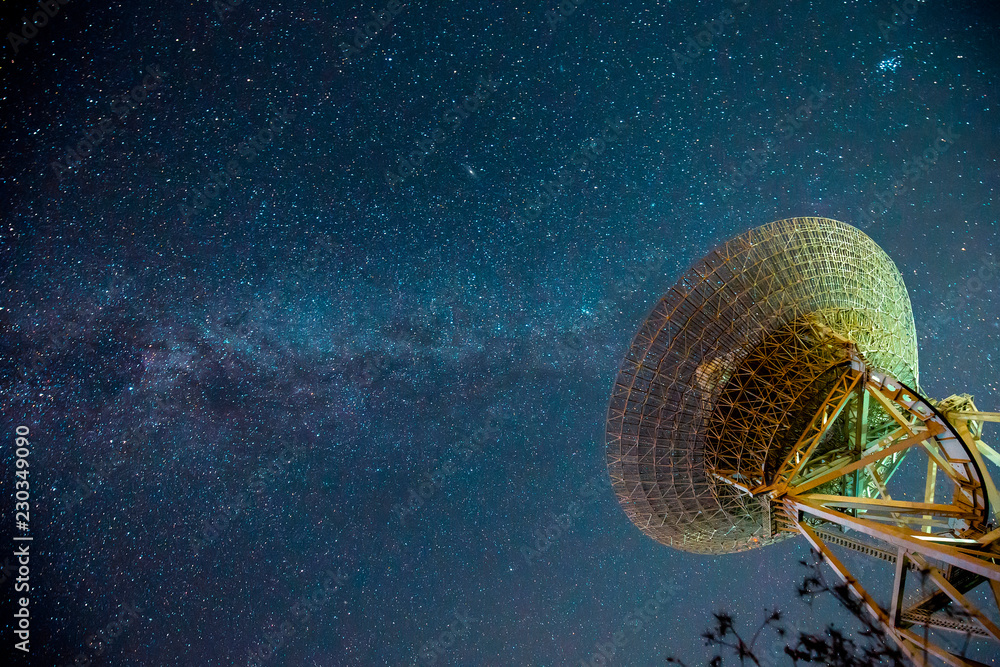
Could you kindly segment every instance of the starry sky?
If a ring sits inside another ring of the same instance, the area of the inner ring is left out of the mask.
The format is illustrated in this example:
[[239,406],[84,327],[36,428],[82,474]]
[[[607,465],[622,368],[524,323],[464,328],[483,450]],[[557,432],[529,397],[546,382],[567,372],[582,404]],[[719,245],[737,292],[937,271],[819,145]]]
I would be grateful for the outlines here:
[[[923,390],[933,398],[968,391],[984,410],[1000,408],[998,225],[1000,118],[996,6],[988,2],[917,2],[898,17],[894,2],[673,1],[387,2],[67,0],[54,16],[21,33],[37,3],[4,2],[0,98],[0,235],[0,323],[4,544],[11,544],[15,426],[31,429],[31,656],[11,649],[12,577],[3,556],[4,653],[30,665],[589,665],[618,630],[627,629],[612,664],[660,666],[670,653],[701,665],[700,633],[723,608],[750,629],[775,605],[806,630],[852,620],[833,604],[808,607],[794,598],[807,550],[801,539],[738,555],[707,557],[675,552],[644,537],[622,513],[605,478],[604,416],[615,372],[643,317],[683,270],[721,241],[773,219],[816,215],[860,225],[895,260],[907,283],[916,316]],[[637,608],[652,609],[640,629],[625,622]]]

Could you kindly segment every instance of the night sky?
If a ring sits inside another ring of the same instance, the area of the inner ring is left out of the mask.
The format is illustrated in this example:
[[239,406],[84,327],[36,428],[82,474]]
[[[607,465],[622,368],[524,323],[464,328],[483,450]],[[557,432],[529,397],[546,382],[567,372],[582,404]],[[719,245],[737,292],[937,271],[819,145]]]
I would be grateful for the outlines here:
[[[626,630],[612,665],[661,665],[670,653],[702,665],[701,632],[722,609],[751,632],[775,605],[803,629],[857,625],[833,602],[809,608],[794,596],[808,551],[802,539],[743,554],[707,558],[673,551],[643,536],[622,513],[607,482],[603,438],[608,396],[622,357],[646,314],[688,265],[731,236],[775,219],[819,215],[859,225],[890,254],[907,282],[917,323],[921,388],[933,398],[969,391],[983,410],[1000,410],[1000,323],[997,207],[1000,196],[1000,13],[994,3],[930,0],[900,7],[893,2],[599,2],[595,0],[424,3],[264,0],[175,2],[54,0],[59,13],[20,33],[37,3],[4,2],[0,97],[2,477],[3,654],[30,665],[538,665],[599,665],[598,645]],[[12,649],[15,438],[18,424],[30,429],[31,654]],[[625,619],[642,606],[656,608],[639,629]],[[1000,665],[983,650],[971,657]]]

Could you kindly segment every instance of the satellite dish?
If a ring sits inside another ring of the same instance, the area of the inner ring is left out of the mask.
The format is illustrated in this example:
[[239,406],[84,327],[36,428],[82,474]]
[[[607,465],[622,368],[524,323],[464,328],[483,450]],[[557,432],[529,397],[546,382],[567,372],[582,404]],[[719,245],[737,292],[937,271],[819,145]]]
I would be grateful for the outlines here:
[[[1000,414],[978,412],[967,394],[936,403],[919,394],[916,337],[911,305],[901,275],[887,254],[859,229],[828,218],[790,218],[757,227],[722,244],[692,266],[659,301],[635,335],[614,384],[607,414],[606,451],[608,470],[618,501],[630,520],[649,537],[674,549],[705,554],[740,552],[803,534],[843,578],[851,576],[828,547],[828,542],[891,562],[903,561],[943,576],[940,595],[904,606],[906,567],[896,569],[894,605],[885,611],[867,596],[866,605],[909,656],[919,649],[944,651],[908,627],[916,624],[955,629],[933,615],[987,579],[1000,595],[1000,534],[990,508],[1000,504],[982,456],[1000,457],[981,440],[983,421],[1000,421]],[[890,481],[907,456],[924,456],[926,477],[919,488],[890,493]],[[975,634],[1000,640],[1000,629],[973,615]],[[949,583],[948,577],[963,571],[970,576]],[[950,499],[934,499],[943,489],[951,493]],[[855,593],[868,596],[854,578]]]

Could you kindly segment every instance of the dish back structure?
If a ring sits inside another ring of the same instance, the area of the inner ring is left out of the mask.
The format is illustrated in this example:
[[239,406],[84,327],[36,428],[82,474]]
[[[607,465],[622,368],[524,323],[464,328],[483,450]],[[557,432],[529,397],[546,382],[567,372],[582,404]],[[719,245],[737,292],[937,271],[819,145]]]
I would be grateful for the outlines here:
[[[634,339],[615,382],[608,410],[606,449],[608,469],[618,501],[631,521],[650,537],[673,548],[709,555],[740,551],[803,535],[911,662],[922,666],[933,660],[960,667],[982,665],[964,656],[970,638],[985,637],[1000,643],[1000,522],[996,514],[1000,497],[984,462],[1000,467],[1000,454],[982,440],[984,422],[1000,422],[1000,413],[978,411],[968,393],[934,401],[919,394],[915,328],[907,292],[895,264],[869,237],[847,224],[823,218],[793,218],[764,225],[726,242],[694,265],[655,306]],[[884,608],[845,566],[832,547],[864,554],[892,567],[890,604]],[[992,593],[992,616],[979,609],[983,599],[966,595],[986,581]]]
[[850,225],[824,218],[794,218],[766,224],[727,241],[692,266],[660,300],[634,338],[614,385],[607,418],[607,462],[615,493],[626,514],[644,533],[661,543],[686,551],[710,554],[735,552],[767,544],[789,536],[776,532],[768,503],[752,499],[706,471],[724,468],[755,479],[761,466],[773,467],[794,444],[817,396],[825,393],[838,354],[823,343],[831,332],[853,340],[871,363],[914,385],[918,374],[915,328],[910,303],[901,275],[887,254],[867,236]]

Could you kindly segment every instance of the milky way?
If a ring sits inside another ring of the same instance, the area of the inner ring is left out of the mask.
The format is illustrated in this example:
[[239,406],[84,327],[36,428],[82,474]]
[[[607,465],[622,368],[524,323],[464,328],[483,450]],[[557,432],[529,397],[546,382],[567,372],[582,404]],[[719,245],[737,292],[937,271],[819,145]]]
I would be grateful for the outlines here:
[[[907,282],[916,318],[923,389],[935,398],[968,391],[983,409],[999,409],[997,261],[998,113],[997,13],[985,3],[927,2],[892,26],[893,3],[544,1],[536,3],[271,2],[120,3],[68,1],[27,36],[4,40],[0,180],[5,202],[0,250],[4,540],[13,531],[14,427],[31,429],[31,655],[14,650],[9,629],[1,651],[32,665],[588,665],[629,616],[662,597],[614,658],[621,665],[659,665],[669,653],[702,664],[701,631],[722,608],[749,629],[776,605],[803,629],[853,621],[836,606],[809,608],[793,598],[807,546],[798,539],[744,554],[709,559],[673,551],[647,539],[629,523],[605,481],[604,419],[614,375],[642,318],[687,266],[724,239],[774,219],[816,215],[858,224],[888,252]],[[39,5],[16,1],[1,25],[18,36]],[[945,153],[925,155],[948,127],[955,137]],[[14,598],[12,571],[0,557],[2,589]]]

